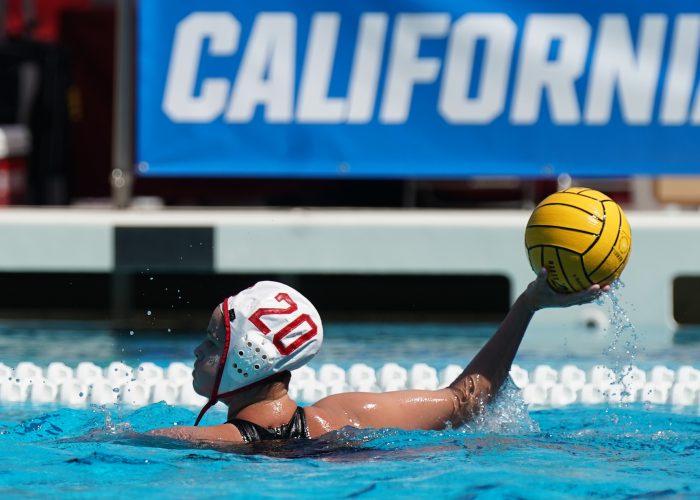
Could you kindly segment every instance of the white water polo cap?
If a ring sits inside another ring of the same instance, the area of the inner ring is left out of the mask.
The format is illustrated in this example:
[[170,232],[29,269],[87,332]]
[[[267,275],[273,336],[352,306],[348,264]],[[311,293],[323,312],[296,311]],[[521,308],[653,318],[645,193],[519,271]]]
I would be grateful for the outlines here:
[[308,363],[319,350],[323,340],[323,329],[319,314],[309,300],[288,285],[270,281],[262,281],[223,302],[224,316],[227,302],[230,327],[225,328],[230,338],[227,357],[219,388],[219,393],[224,393],[241,388],[285,370],[293,370]]
[[282,371],[293,370],[308,363],[319,350],[323,340],[323,329],[320,316],[311,302],[293,288],[278,282],[262,281],[232,297],[225,299],[221,304],[226,335],[216,381],[209,401],[200,413],[195,425],[200,421],[204,413],[222,397],[227,397],[256,383],[260,383]]

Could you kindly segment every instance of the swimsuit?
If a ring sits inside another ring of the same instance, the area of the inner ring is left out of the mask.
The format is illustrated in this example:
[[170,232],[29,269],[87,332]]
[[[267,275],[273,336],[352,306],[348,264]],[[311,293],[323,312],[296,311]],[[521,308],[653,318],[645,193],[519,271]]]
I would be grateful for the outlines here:
[[283,439],[294,439],[309,438],[310,436],[304,412],[300,406],[296,410],[288,423],[279,427],[269,429],[245,420],[235,418],[231,419],[226,422],[235,426],[240,432],[244,440],[249,443],[252,442]]

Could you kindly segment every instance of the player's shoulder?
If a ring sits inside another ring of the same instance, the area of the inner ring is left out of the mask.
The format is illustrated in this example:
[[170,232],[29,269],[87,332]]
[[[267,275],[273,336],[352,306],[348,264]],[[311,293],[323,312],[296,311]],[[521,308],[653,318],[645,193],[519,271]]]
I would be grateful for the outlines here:
[[326,397],[312,405],[304,408],[307,423],[311,437],[317,437],[323,434],[349,426],[357,427],[358,423],[353,411],[344,403],[345,399],[345,394],[339,394]]

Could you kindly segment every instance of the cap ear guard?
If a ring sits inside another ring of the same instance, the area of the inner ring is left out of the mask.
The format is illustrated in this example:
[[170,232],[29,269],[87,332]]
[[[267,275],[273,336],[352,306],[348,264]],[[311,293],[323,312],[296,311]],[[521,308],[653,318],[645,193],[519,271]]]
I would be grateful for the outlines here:
[[262,342],[258,336],[248,335],[241,337],[233,336],[229,350],[228,365],[225,370],[227,377],[225,383],[226,387],[230,387],[243,386],[259,378],[258,372],[266,372],[273,363],[276,354],[274,346],[268,342]]

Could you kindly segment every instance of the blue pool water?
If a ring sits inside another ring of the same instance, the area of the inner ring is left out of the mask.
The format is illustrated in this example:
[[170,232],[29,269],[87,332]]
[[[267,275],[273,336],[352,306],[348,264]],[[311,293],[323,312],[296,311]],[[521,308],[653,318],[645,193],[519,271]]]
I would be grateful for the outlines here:
[[342,431],[313,442],[250,448],[245,446],[204,449],[163,441],[155,443],[128,434],[157,426],[191,422],[195,412],[162,404],[126,411],[116,409],[4,408],[0,429],[0,495],[75,498],[137,497],[141,494],[163,499],[228,495],[238,498],[367,498],[482,498],[515,497],[527,498],[667,496],[700,496],[700,426],[696,412],[637,406],[623,408],[579,407],[532,412],[518,411],[515,401],[507,400],[490,421],[475,422],[466,428],[439,432],[409,432],[396,430]]
[[[553,410],[528,411],[514,388],[510,386],[482,417],[459,429],[439,432],[409,432],[391,429],[336,432],[316,441],[251,447],[247,446],[207,448],[160,440],[154,441],[134,434],[152,428],[193,422],[197,409],[154,404],[138,409],[116,406],[109,407],[63,408],[58,406],[0,403],[0,497],[129,498],[145,495],[156,498],[227,496],[239,498],[456,498],[568,498],[657,496],[700,497],[700,421],[697,407],[679,408],[638,404],[615,406],[574,406]],[[133,366],[147,360],[164,366],[173,361],[190,361],[199,335],[133,332],[115,333],[69,326],[61,328],[22,330],[7,328],[0,330],[1,361],[10,366],[27,359],[43,366],[54,360],[74,366],[82,360],[104,365],[117,359]],[[314,366],[330,361],[345,367],[361,361],[377,368],[389,360],[403,365],[424,361],[438,369],[450,363],[465,364],[493,330],[493,326],[419,325],[365,325],[331,324],[326,327],[326,343]],[[625,355],[606,352],[578,357],[563,348],[559,350],[522,349],[515,362],[528,369],[540,363],[562,364],[571,361],[584,368],[599,363],[613,364],[626,361]],[[700,344],[693,342],[673,343],[654,351],[635,349],[633,362],[645,369],[662,362],[673,368],[682,364],[698,365]],[[221,422],[225,416],[218,407],[206,416],[205,424]]]

